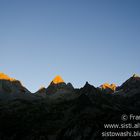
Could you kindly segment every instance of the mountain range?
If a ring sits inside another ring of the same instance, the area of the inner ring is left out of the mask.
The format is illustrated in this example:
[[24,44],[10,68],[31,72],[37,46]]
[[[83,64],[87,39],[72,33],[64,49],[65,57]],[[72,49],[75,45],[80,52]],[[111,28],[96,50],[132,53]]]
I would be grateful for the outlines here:
[[[56,76],[50,83],[48,87],[41,87],[36,93],[31,93],[27,88],[22,85],[20,81],[13,78],[11,78],[3,73],[0,73],[0,140],[96,140],[101,139],[105,140],[110,139],[112,140],[117,139],[125,139],[122,137],[103,137],[101,133],[108,130],[104,128],[104,124],[111,123],[124,123],[124,120],[121,120],[121,116],[124,114],[140,114],[140,77],[135,74],[127,80],[121,85],[117,86],[114,84],[110,84],[106,83],[98,87],[95,87],[87,82],[83,87],[78,89],[74,88],[71,83],[65,83],[61,76]],[[129,140],[133,137],[124,137]],[[119,131],[116,129],[111,129],[111,131]],[[128,131],[128,129],[123,129],[123,131]],[[129,120],[126,122],[129,123]]]

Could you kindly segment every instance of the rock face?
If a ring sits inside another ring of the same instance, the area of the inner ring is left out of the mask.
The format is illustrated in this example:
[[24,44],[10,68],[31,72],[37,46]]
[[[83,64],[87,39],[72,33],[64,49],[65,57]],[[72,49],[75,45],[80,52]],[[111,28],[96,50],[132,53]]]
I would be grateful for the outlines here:
[[60,77],[62,76],[56,76],[52,81],[46,90],[46,94],[59,94],[71,92],[73,89],[74,91],[74,89],[71,83],[66,84],[62,78]]
[[5,99],[9,99],[22,98],[23,96],[23,99],[25,94],[25,96],[31,93],[21,84],[21,82],[13,78],[11,78],[3,73],[0,73],[0,98]]
[[72,93],[74,92],[74,88],[71,83],[66,84],[62,78],[60,77],[62,76],[56,76],[52,81],[48,87],[46,88],[41,88],[38,92],[37,90],[36,95],[44,97],[49,96],[49,98],[53,98],[54,99],[63,97],[64,99],[65,94],[67,94],[66,97],[68,94],[73,95]]
[[107,93],[111,93],[115,92],[115,91],[117,87],[115,84],[111,84],[105,83],[104,84],[100,86],[100,89],[106,92]]
[[58,94],[70,92],[73,90],[75,89],[73,88],[71,88],[73,87],[68,84],[68,85],[65,83],[61,83],[57,84],[51,83],[53,84],[50,84],[46,90],[46,94]]

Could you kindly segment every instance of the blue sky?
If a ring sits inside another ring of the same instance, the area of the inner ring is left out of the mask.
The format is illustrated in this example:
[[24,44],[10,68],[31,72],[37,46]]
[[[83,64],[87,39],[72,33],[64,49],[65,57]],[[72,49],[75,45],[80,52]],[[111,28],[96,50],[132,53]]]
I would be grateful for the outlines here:
[[76,87],[80,87],[84,85],[86,81],[96,86],[98,86],[104,82],[115,83],[119,85],[127,79],[134,73],[140,74],[140,1],[138,0],[0,0],[0,71],[1,71],[17,79],[21,80],[26,87],[33,92],[43,85],[47,87],[53,78],[57,75],[61,75],[66,82],[71,82]]

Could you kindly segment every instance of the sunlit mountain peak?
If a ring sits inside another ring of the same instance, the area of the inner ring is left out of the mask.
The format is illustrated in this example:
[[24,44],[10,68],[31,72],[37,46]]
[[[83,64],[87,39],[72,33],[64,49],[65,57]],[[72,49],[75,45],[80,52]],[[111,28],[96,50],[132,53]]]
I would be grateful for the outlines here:
[[0,80],[7,80],[12,81],[16,81],[16,79],[12,78],[11,78],[7,75],[1,72],[0,73]]
[[53,81],[51,82],[55,84],[64,83],[64,81],[61,76],[57,75],[53,80]]
[[103,88],[101,89],[110,89],[114,91],[115,91],[117,86],[114,84],[105,83],[99,87]]

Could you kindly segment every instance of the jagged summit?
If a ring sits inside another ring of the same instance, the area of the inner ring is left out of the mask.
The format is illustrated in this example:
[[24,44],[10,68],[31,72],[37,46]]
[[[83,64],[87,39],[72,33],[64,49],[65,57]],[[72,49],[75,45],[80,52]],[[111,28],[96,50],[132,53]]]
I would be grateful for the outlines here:
[[51,83],[56,84],[64,83],[64,81],[61,76],[57,75],[53,80]]
[[105,83],[99,87],[104,90],[107,89],[109,89],[113,91],[115,91],[117,86],[115,85],[117,84],[113,84]]
[[87,82],[85,83],[87,84],[83,85],[85,86],[80,89],[80,92],[85,94],[86,93],[90,94],[91,93],[97,93],[99,90],[93,86],[91,85]]
[[0,73],[0,80],[5,80],[12,81],[16,81],[16,79],[12,78],[11,78],[7,75],[1,72]]

